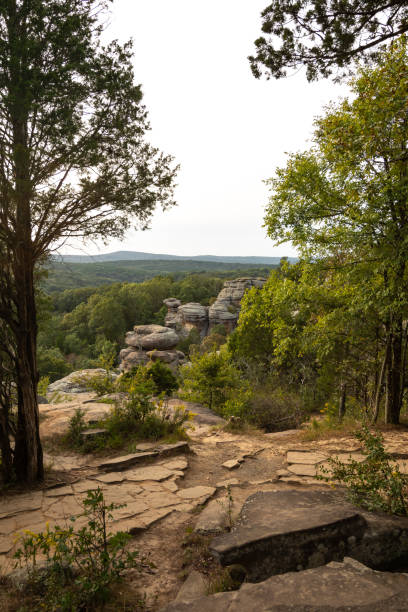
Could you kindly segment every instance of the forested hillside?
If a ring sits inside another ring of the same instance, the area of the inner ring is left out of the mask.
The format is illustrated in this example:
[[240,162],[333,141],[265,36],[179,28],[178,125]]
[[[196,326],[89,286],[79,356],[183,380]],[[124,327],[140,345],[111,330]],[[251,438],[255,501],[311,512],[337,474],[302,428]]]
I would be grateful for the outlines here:
[[[81,287],[56,291],[49,295],[41,290],[37,300],[40,322],[38,357],[40,376],[49,376],[52,381],[74,370],[99,365],[101,357],[115,360],[119,350],[123,344],[125,332],[137,325],[152,323],[163,324],[167,309],[163,304],[163,300],[169,297],[175,297],[184,302],[197,302],[208,306],[216,297],[220,291],[226,278],[234,278],[243,274],[241,270],[233,270],[229,273],[224,271],[223,276],[216,276],[206,273],[184,275],[178,280],[169,275],[163,275],[138,283],[112,283],[97,287]],[[256,269],[256,277],[261,270]]]
[[141,282],[160,275],[170,275],[177,280],[188,274],[196,273],[209,274],[224,278],[233,278],[239,276],[267,276],[271,270],[277,267],[278,263],[272,264],[242,264],[214,261],[182,260],[134,260],[124,261],[120,260],[89,263],[53,262],[47,266],[48,275],[42,280],[42,286],[47,293],[55,292],[82,287],[92,287],[119,282]]

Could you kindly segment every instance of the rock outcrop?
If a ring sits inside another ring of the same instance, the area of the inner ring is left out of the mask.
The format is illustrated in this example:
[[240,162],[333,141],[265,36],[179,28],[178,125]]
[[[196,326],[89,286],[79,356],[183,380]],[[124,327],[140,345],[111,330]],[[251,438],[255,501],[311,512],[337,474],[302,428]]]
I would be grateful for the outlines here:
[[351,558],[345,558],[343,562],[332,562],[324,566],[303,571],[274,576],[258,584],[245,583],[238,591],[224,592],[188,600],[181,598],[165,608],[164,612],[222,612],[243,611],[270,612],[274,611],[297,612],[335,612],[367,612],[402,611],[408,608],[408,575],[403,573],[390,573],[375,571]]
[[145,325],[135,326],[132,331],[127,333],[125,339],[128,348],[122,349],[119,355],[120,363],[120,370],[127,371],[134,367],[147,364],[150,361],[160,360],[168,365],[174,370],[184,361],[185,355],[180,351],[174,349],[179,341],[179,337],[175,330],[171,328],[153,324],[151,325]]
[[172,297],[165,299],[164,303],[168,310],[165,319],[165,326],[155,325],[142,325],[136,326],[126,334],[125,341],[127,348],[122,349],[119,355],[121,371],[127,371],[134,367],[146,364],[150,361],[160,360],[175,369],[186,360],[184,354],[174,349],[179,341],[187,337],[192,330],[196,329],[202,340],[216,325],[223,325],[228,334],[234,329],[238,320],[241,302],[246,290],[255,287],[262,287],[265,282],[263,278],[241,278],[225,282],[223,288],[214,303],[209,307],[193,302],[182,304],[179,299]]
[[198,303],[192,302],[182,305],[180,301],[175,298],[169,298],[163,301],[168,308],[168,312],[165,319],[165,325],[176,331],[180,338],[186,337],[194,327],[199,332],[201,339],[207,335],[209,325],[208,312],[208,308]]
[[260,278],[240,278],[225,282],[223,287],[216,300],[209,308],[209,332],[217,325],[223,325],[229,334],[234,329],[237,323],[241,306],[241,301],[247,289],[254,287],[261,288],[267,280]]
[[163,301],[169,310],[164,321],[166,326],[175,330],[180,337],[186,337],[194,327],[199,332],[202,339],[217,325],[223,325],[228,333],[234,329],[238,320],[241,305],[241,301],[247,289],[254,287],[261,288],[266,280],[262,278],[240,278],[234,280],[226,281],[216,300],[209,308],[197,303],[189,303],[182,305],[179,299],[173,298],[169,298]]
[[[105,369],[101,368],[97,368],[93,369],[86,369],[73,372],[65,377],[50,384],[47,389],[48,393],[58,392],[71,394],[82,393],[86,391],[91,387],[86,382],[95,377],[106,376],[107,373]],[[118,376],[118,375],[110,371],[110,376],[114,381]]]

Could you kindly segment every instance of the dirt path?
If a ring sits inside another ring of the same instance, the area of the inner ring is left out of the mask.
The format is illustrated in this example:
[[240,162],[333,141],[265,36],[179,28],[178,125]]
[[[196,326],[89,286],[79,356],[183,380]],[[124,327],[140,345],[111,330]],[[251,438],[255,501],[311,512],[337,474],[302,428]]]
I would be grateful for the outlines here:
[[[146,610],[156,612],[176,597],[190,563],[183,542],[193,530],[206,503],[212,499],[226,500],[226,482],[231,481],[231,493],[235,512],[240,508],[248,496],[260,490],[267,491],[297,486],[320,486],[309,478],[297,475],[299,463],[287,476],[286,454],[288,450],[310,453],[304,462],[309,469],[320,456],[339,450],[346,452],[358,452],[358,446],[352,438],[346,437],[316,442],[301,442],[301,432],[274,434],[248,433],[229,433],[217,427],[223,420],[200,406],[190,404],[190,409],[195,413],[194,430],[190,431],[190,453],[170,457],[158,455],[147,465],[129,465],[117,471],[97,467],[101,460],[94,457],[71,454],[48,457],[68,483],[64,486],[52,486],[46,490],[3,496],[0,500],[0,565],[5,573],[11,570],[16,534],[22,530],[42,531],[47,520],[53,525],[81,512],[79,503],[89,488],[102,487],[106,500],[127,505],[116,515],[112,530],[129,530],[138,533],[132,538],[131,547],[148,556],[156,568],[140,573],[130,572],[123,584],[119,586],[115,603],[109,610],[136,610],[143,596]],[[46,410],[49,416],[43,423],[44,429],[61,431],[73,409],[82,403],[80,397],[73,402],[60,406],[54,412],[49,405]],[[385,435],[389,448],[403,456],[408,446],[408,432],[391,432]],[[103,408],[87,396],[85,400],[91,415]],[[230,469],[224,465],[227,461],[236,465]]]

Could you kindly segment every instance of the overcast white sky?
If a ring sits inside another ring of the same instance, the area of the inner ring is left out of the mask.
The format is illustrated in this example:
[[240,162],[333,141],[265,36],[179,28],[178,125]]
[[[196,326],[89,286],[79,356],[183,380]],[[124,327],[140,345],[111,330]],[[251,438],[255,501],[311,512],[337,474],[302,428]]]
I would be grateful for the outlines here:
[[264,210],[268,196],[263,180],[273,175],[276,167],[285,164],[285,152],[306,149],[312,132],[313,117],[321,113],[323,106],[346,91],[329,81],[308,84],[303,73],[278,81],[256,80],[251,73],[247,56],[253,52],[253,42],[260,34],[260,12],[268,4],[266,0],[127,0],[114,0],[107,36],[124,41],[130,38],[134,40],[134,62],[136,79],[142,86],[152,128],[148,139],[162,150],[173,155],[181,166],[176,193],[177,207],[165,213],[159,212],[153,218],[151,231],[129,233],[125,241],[111,241],[107,247],[87,245],[81,252],[65,245],[64,253],[82,252],[89,253],[128,250],[187,255],[209,254],[246,256],[251,255],[277,256],[295,254],[289,245],[275,247],[262,228]]

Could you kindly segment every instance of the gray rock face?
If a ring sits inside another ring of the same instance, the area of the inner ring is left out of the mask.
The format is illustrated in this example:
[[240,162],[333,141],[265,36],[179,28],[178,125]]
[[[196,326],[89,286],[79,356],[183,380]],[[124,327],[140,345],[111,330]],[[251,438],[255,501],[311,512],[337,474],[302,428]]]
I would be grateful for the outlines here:
[[241,305],[241,301],[247,289],[254,287],[261,288],[267,279],[259,278],[240,278],[225,282],[223,287],[216,300],[209,308],[209,331],[217,325],[223,325],[229,334],[233,330],[237,323]]
[[178,309],[182,302],[178,299],[169,297],[163,301],[164,305],[168,308],[168,312],[165,318],[165,326],[176,330],[180,323],[178,313]]
[[175,371],[184,360],[185,356],[181,351],[175,350],[175,346],[179,343],[179,337],[175,330],[168,327],[164,327],[159,325],[143,325],[139,326],[135,326],[133,331],[126,333],[125,341],[128,347],[121,350],[119,355],[120,363],[120,369],[123,371],[128,371],[132,368],[141,365],[145,365],[150,361],[161,361],[167,364]]
[[[130,349],[130,351],[123,356],[121,360],[120,369],[125,372],[130,370],[134,367],[138,368],[137,367],[141,365],[146,365],[149,360],[148,356],[146,352],[141,350],[136,352],[134,349]],[[126,349],[123,351],[121,351],[120,356],[121,356],[123,352],[128,350]]]
[[163,303],[167,306],[168,310],[165,320],[165,324],[176,331],[181,338],[186,337],[193,328],[196,328],[202,339],[208,333],[208,308],[198,303],[189,303],[182,305],[180,301],[175,298],[167,298]]
[[342,563],[334,562],[324,566],[304,571],[274,576],[258,584],[244,584],[238,591],[221,593],[188,601],[173,602],[163,612],[244,612],[252,610],[258,612],[381,612],[389,611],[402,612],[408,609],[408,574],[376,572],[352,559],[346,558]]
[[193,328],[196,328],[202,338],[208,333],[208,308],[198,303],[191,302],[179,307],[178,311],[180,318],[182,327],[187,335]]
[[[106,370],[101,368],[94,369],[86,369],[73,372],[63,378],[52,383],[48,386],[47,393],[60,392],[73,394],[78,393],[83,393],[89,389],[86,383],[87,379],[97,376],[106,375]],[[112,372],[110,374],[112,379],[116,379],[118,375]]]
[[157,325],[143,325],[139,326],[135,326],[133,331],[127,333],[125,339],[126,344],[139,350],[150,350],[154,349],[163,350],[168,350],[176,347],[179,341],[179,337],[173,329]]
[[243,507],[237,524],[230,533],[213,539],[210,549],[223,565],[238,563],[246,568],[249,582],[258,582],[276,574],[315,567],[333,561],[340,561],[347,555],[374,568],[381,569],[393,566],[408,556],[408,519],[404,517],[386,517],[367,512],[344,501],[343,496],[333,491],[289,489],[256,493],[248,498]]

